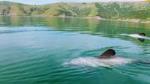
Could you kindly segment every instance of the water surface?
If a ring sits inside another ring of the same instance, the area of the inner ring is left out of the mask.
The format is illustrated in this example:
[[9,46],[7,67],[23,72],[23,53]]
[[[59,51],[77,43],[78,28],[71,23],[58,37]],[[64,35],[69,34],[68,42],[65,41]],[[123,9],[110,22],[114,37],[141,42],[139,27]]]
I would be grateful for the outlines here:
[[118,56],[127,58],[144,60],[146,61],[150,61],[150,40],[145,40],[142,42],[135,38],[130,37],[121,35],[122,34],[131,34],[141,32],[145,32],[149,38],[150,36],[150,24],[131,23],[127,22],[103,21],[93,19],[73,18],[59,18],[37,17],[0,17],[0,78],[0,83],[5,84],[150,84],[150,65],[146,64],[136,63],[119,66],[116,66],[112,68],[99,67],[79,66],[75,66],[71,65],[67,66],[63,63],[79,57],[97,57],[107,49],[112,48],[116,50]]

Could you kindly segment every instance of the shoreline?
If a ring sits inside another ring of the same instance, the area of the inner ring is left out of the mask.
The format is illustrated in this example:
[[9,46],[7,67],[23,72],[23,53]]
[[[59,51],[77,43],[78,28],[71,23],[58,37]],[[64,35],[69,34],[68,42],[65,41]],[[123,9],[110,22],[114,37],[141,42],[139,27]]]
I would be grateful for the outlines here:
[[55,16],[41,15],[32,15],[34,16],[30,15],[32,16],[24,15],[18,15],[20,16],[12,15],[0,15],[0,17],[47,17],[54,18],[52,17],[65,18],[76,18],[89,19],[101,20],[112,21],[124,22],[128,22],[139,23],[143,23],[147,24],[150,23],[150,19],[128,19],[130,18],[122,19],[112,19],[110,18],[111,19],[106,18],[102,18],[99,16],[91,16],[87,17],[89,16],[86,17],[82,16],[84,17],[77,16],[79,17],[71,16]]

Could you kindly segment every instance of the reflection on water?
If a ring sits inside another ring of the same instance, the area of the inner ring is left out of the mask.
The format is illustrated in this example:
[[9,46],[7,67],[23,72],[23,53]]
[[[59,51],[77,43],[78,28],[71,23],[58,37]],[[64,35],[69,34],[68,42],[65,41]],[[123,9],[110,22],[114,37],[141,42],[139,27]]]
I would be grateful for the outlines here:
[[[79,32],[85,34],[102,35],[111,37],[115,37],[115,35],[122,34],[133,34],[142,32],[146,33],[147,36],[150,36],[150,28],[149,30],[150,25],[148,24],[143,24],[127,22],[123,22],[109,21],[103,21],[92,19],[73,18],[67,18],[47,17],[49,18],[45,17],[7,17],[1,16],[0,19],[0,25],[3,27],[7,26],[8,30],[9,31],[4,31],[5,32],[11,32],[10,29],[11,28],[18,27],[27,27],[34,26],[38,27],[40,26],[45,27],[49,27],[49,29],[45,29],[44,30],[44,31],[47,30],[47,31],[50,30],[67,31],[74,31]],[[28,31],[26,28],[25,29],[17,30],[19,29],[15,30],[18,31],[23,32]],[[34,29],[35,32],[36,31],[38,31],[39,29]],[[43,29],[44,28],[40,28],[40,30],[41,31],[43,30]],[[124,39],[128,39],[129,38],[123,37]],[[33,31],[34,30],[30,30],[31,31]],[[0,33],[3,33],[3,31],[2,32]]]
[[115,49],[120,57],[130,58],[139,60],[149,61],[150,57],[150,40],[146,39],[143,43],[136,38],[128,37],[120,34],[132,34],[140,32],[145,32],[148,38],[150,34],[149,24],[131,23],[125,22],[105,21],[101,21],[92,19],[74,18],[56,18],[48,17],[50,18],[44,17],[4,17],[0,16],[0,56],[1,57],[0,62],[0,83],[5,84],[50,84],[149,84],[150,72],[150,65],[148,64],[133,63],[121,66],[117,66],[111,69],[106,68],[102,67],[98,67],[94,68],[82,66],[68,66],[62,65],[66,62],[76,58],[83,57],[81,58],[88,57],[94,57],[98,56],[107,49],[111,48]]
[[107,33],[114,34],[118,32],[119,33],[123,32],[123,33],[127,32],[130,33],[141,32],[145,32],[147,31],[148,35],[149,34],[147,30],[148,30],[150,25],[148,24],[143,24],[127,22],[108,21],[103,21],[92,19],[73,18],[60,18],[54,17],[56,18],[48,17],[49,18],[45,17],[7,17],[1,16],[0,19],[0,25],[3,26],[46,26],[53,27],[60,30],[62,29],[63,30],[81,30],[79,31],[83,30],[88,31],[95,32],[95,33],[100,31],[105,33],[105,32]]

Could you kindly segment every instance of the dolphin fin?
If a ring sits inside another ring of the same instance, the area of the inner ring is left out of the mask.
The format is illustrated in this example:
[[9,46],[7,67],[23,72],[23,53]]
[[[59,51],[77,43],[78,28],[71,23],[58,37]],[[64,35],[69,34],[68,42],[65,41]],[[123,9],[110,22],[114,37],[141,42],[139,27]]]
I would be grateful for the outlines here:
[[116,53],[115,50],[111,49],[106,50],[104,53],[101,54],[99,58],[110,58],[114,57]]

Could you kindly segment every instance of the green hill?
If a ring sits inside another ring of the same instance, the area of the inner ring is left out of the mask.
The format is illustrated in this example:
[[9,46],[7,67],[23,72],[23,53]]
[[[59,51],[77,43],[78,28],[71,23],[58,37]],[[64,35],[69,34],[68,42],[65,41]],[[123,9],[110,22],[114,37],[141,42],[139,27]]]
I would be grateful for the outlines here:
[[119,2],[105,3],[58,3],[42,5],[30,5],[18,3],[2,1],[0,3],[0,15],[13,16],[49,16],[61,16],[65,17],[66,16],[83,17],[91,17],[98,16],[102,18],[117,19],[133,19],[131,18],[138,19],[150,19],[150,3],[146,2],[134,2],[136,3],[122,2],[123,3]]

